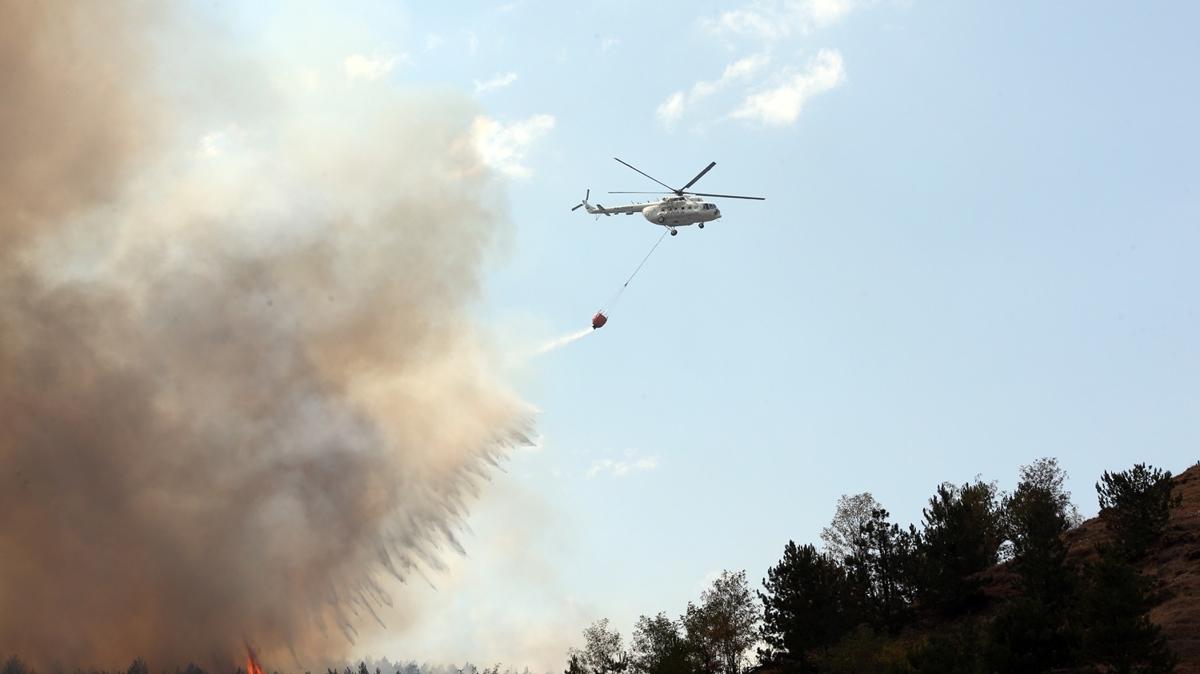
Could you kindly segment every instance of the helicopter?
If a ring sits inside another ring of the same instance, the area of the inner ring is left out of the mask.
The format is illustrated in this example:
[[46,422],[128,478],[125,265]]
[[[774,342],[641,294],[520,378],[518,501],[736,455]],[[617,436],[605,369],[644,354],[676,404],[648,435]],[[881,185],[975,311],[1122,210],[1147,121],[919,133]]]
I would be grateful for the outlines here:
[[721,218],[721,213],[716,204],[706,201],[701,197],[710,197],[755,200],[766,200],[762,197],[688,192],[687,190],[712,169],[717,162],[712,162],[681,188],[673,188],[619,158],[613,159],[666,188],[669,192],[641,192],[615,191],[608,194],[667,194],[658,200],[610,207],[589,203],[590,189],[586,191],[584,200],[570,210],[574,211],[582,207],[590,214],[610,216],[620,214],[631,215],[639,212],[651,223],[668,228],[672,237],[678,234],[677,227],[695,224],[703,230],[705,223]]

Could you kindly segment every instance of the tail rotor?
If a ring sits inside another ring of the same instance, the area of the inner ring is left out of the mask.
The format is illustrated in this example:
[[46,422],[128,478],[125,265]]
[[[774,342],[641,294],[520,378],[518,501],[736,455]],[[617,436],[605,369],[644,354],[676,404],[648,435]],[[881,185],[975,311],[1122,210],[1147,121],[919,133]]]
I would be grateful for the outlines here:
[[582,207],[588,206],[588,199],[590,196],[590,188],[585,193],[585,197],[583,201],[575,206],[571,210],[572,212]]

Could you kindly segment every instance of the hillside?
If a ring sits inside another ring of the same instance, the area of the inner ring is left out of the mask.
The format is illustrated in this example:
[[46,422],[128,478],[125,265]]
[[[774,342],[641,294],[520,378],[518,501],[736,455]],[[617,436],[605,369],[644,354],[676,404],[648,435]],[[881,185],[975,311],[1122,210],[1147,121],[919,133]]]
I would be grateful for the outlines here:
[[[1182,504],[1172,512],[1169,525],[1153,554],[1143,566],[1142,572],[1157,579],[1161,583],[1162,599],[1151,613],[1152,620],[1161,626],[1172,648],[1180,659],[1179,673],[1200,674],[1200,463],[1176,477],[1175,493],[1183,496]],[[1087,523],[1089,530],[1080,527],[1077,544],[1072,545],[1072,552],[1094,549],[1094,539],[1099,538],[1102,524],[1095,519]]]
[[[1169,523],[1163,536],[1141,567],[1142,573],[1158,581],[1160,590],[1157,604],[1151,613],[1151,619],[1161,627],[1172,649],[1179,658],[1178,674],[1200,674],[1200,463],[1174,477],[1174,493],[1183,497],[1180,506],[1171,512]],[[1098,517],[1087,520],[1066,535],[1069,562],[1083,563],[1096,557],[1097,546],[1109,539],[1105,525]],[[1006,599],[1018,594],[1016,576],[1006,563],[981,574],[985,582],[985,594],[992,600]]]

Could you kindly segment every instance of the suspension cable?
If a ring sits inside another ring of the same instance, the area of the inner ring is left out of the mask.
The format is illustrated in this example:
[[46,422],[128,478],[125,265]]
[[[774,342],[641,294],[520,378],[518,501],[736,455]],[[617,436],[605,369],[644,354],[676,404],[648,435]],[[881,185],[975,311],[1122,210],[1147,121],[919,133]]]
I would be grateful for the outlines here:
[[601,310],[602,314],[606,307],[614,306],[630,283],[639,272],[657,248],[663,239],[670,233],[670,229],[664,229],[662,234],[623,284],[604,306]]

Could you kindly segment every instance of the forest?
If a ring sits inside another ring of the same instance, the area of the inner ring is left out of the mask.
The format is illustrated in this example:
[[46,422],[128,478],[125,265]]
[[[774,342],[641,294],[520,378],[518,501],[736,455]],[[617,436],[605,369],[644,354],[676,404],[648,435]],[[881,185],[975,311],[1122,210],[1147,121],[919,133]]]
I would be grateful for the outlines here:
[[1158,545],[1172,510],[1181,506],[1169,472],[1140,463],[1123,472],[1104,473],[1096,484],[1102,535],[1086,556],[1069,557],[1066,538],[1082,521],[1064,486],[1066,474],[1054,458],[1045,458],[1020,468],[1017,487],[1003,494],[994,482],[942,483],[929,499],[919,526],[902,527],[870,493],[842,496],[819,544],[787,542],[778,563],[767,570],[759,588],[752,589],[744,571],[726,571],[676,618],[664,612],[638,618],[627,645],[604,618],[584,629],[582,644],[568,653],[565,674],[641,674],[842,673],[1143,672],[1174,672],[1178,659],[1148,614],[1161,588],[1140,570],[1149,552]]
[[[583,630],[580,643],[565,654],[564,674],[930,673],[967,674],[1023,672],[1172,672],[1180,661],[1148,613],[1161,596],[1161,584],[1145,572],[1147,557],[1162,544],[1163,534],[1183,499],[1171,472],[1141,463],[1121,472],[1105,472],[1096,484],[1099,532],[1083,554],[1068,554],[1068,540],[1083,522],[1065,486],[1066,472],[1051,457],[1021,467],[1014,491],[1002,493],[995,482],[941,483],[929,498],[919,525],[900,526],[870,493],[842,496],[818,544],[787,541],[780,558],[753,589],[745,571],[724,571],[676,617],[666,612],[640,616],[627,640],[602,617]],[[399,663],[380,660],[329,668],[325,674],[513,674],[499,663],[485,667]],[[5,661],[0,674],[37,674],[14,654]],[[123,674],[153,674],[147,663],[136,659]],[[173,670],[175,674],[207,674],[195,664]]]

